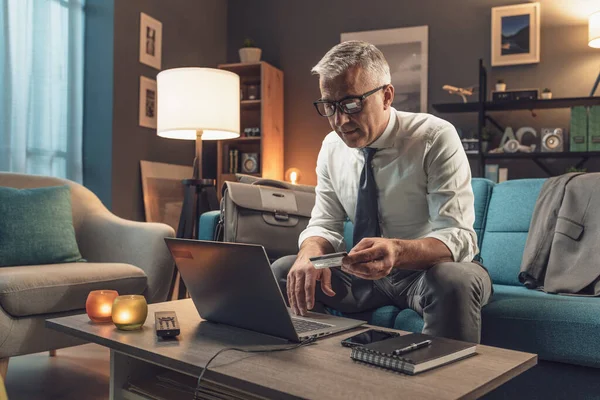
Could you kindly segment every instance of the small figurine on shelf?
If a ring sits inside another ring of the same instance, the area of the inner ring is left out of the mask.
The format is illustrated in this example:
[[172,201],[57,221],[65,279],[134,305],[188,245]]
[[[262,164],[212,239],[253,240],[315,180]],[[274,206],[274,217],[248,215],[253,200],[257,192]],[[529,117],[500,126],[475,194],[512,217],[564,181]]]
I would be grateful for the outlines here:
[[506,84],[502,79],[498,79],[495,85],[495,87],[496,91],[500,92],[504,92],[506,89]]
[[262,50],[256,46],[255,42],[251,39],[248,38],[244,40],[242,48],[239,49],[239,52],[241,63],[257,63],[260,61]]
[[542,92],[541,94],[541,98],[544,99],[551,99],[552,97],[552,93],[550,89],[549,88],[545,88]]

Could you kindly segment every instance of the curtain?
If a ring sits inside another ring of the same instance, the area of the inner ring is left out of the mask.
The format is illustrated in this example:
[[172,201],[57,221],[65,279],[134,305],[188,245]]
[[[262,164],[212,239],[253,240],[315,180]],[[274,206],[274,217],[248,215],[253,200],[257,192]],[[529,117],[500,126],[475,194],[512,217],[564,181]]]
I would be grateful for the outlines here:
[[82,183],[83,78],[84,58],[84,12],[85,0],[0,0],[0,170],[5,171],[62,177]]

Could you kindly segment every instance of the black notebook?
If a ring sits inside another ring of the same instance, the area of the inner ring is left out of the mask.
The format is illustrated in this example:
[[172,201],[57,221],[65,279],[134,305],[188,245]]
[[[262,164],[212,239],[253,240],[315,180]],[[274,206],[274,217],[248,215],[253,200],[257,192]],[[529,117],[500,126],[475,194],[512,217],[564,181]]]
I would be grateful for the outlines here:
[[[384,340],[352,348],[351,359],[412,375],[476,354],[476,344],[464,342],[417,333],[413,333]],[[399,356],[392,355],[393,351],[428,339],[433,342],[428,346]]]

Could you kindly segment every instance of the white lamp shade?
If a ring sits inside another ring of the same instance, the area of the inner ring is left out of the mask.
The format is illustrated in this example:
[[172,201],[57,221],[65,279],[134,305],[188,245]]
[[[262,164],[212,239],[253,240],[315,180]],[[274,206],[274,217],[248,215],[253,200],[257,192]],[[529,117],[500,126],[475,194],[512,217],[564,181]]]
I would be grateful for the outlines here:
[[240,80],[237,74],[223,70],[207,68],[177,68],[160,72],[157,76],[157,134],[162,137],[178,139],[195,140],[197,136],[197,131],[203,131],[202,140],[216,140],[236,138],[240,136]]
[[588,31],[588,41],[589,39],[588,46],[595,48],[600,48],[600,11],[596,12],[589,16]]

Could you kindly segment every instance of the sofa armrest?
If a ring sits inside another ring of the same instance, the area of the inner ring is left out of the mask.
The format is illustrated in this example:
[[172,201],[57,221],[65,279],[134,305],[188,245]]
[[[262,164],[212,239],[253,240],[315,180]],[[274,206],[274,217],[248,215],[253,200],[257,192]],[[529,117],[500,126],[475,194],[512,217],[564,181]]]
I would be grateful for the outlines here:
[[131,264],[142,269],[148,277],[148,285],[144,294],[149,303],[165,301],[171,284],[174,264],[164,240],[165,237],[175,237],[175,231],[166,224],[156,223],[136,222],[123,219],[116,216],[107,211],[87,214],[78,236],[79,248],[82,256],[90,262],[115,262]]
[[214,235],[220,216],[220,210],[204,212],[200,217],[199,222],[198,239],[203,240],[207,240],[211,241],[214,239]]

